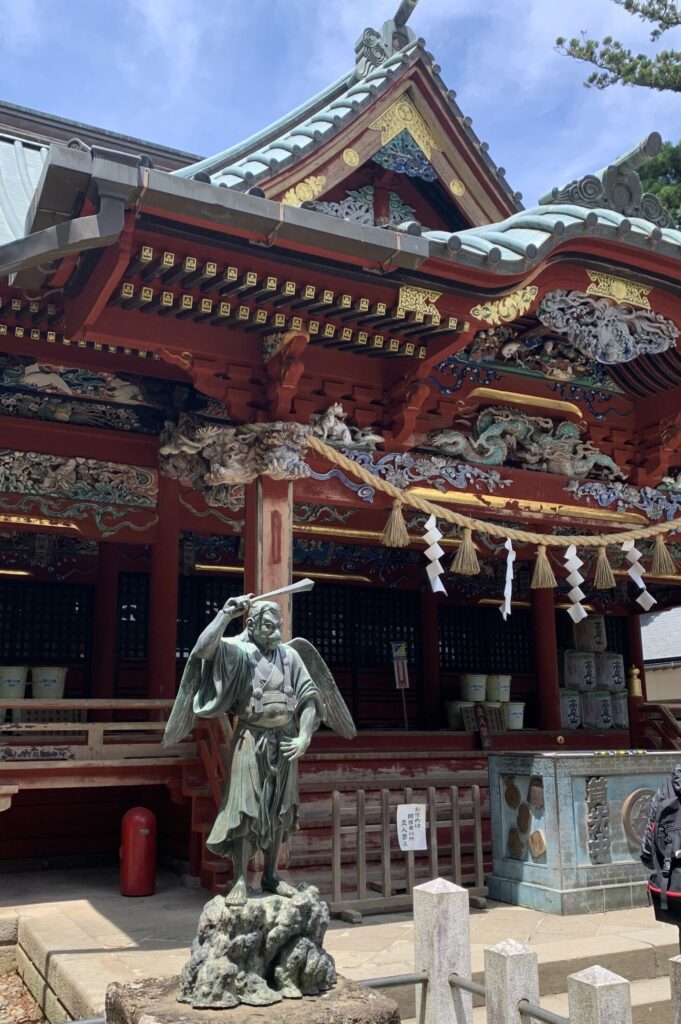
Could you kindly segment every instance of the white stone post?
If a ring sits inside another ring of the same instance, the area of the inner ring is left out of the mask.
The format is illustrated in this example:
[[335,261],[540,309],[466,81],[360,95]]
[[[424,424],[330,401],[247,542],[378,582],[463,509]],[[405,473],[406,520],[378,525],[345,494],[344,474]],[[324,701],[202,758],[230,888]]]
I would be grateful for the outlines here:
[[518,1010],[518,1003],[524,999],[539,1005],[539,985],[538,958],[536,952],[512,939],[507,939],[494,946],[486,948],[484,952],[487,1017],[487,1024],[526,1024]]
[[472,1024],[472,994],[457,988],[450,988],[449,977],[453,972],[470,980],[471,964],[469,920],[469,897],[466,889],[440,878],[415,887],[413,891],[414,905],[415,972],[428,972],[428,987],[416,986],[416,1019],[422,1024]]
[[600,966],[595,966],[568,977],[568,1000],[570,1024],[632,1024],[631,996],[629,982],[620,976]]
[[681,1024],[681,956],[677,956],[670,959],[669,963],[670,971],[672,1014],[672,1024]]

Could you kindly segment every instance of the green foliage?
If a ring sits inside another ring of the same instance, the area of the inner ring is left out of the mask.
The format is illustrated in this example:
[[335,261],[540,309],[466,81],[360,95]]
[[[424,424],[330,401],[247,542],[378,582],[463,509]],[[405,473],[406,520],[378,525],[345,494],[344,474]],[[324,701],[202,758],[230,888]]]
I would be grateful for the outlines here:
[[644,190],[655,194],[670,213],[678,224],[681,219],[681,142],[674,144],[665,141],[658,156],[648,161],[639,171]]
[[[613,84],[642,86],[661,91],[681,92],[681,50],[664,50],[652,57],[645,54],[634,54],[620,42],[608,36],[599,43],[582,33],[581,37],[568,40],[561,37],[556,40],[556,47],[559,52],[592,65],[596,68],[585,81],[585,86],[604,89]],[[681,25],[681,4],[672,0],[612,0],[651,26],[650,39],[655,43],[666,32]]]

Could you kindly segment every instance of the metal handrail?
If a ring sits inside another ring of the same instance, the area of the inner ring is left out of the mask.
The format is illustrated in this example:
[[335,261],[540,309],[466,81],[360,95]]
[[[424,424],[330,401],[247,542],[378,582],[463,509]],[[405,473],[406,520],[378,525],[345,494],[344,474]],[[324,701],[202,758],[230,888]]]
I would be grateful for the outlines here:
[[561,1016],[532,1003],[525,999],[521,999],[518,1004],[518,1012],[522,1018],[536,1019],[547,1024],[570,1024],[570,1019]]
[[394,976],[388,976],[362,980],[358,982],[361,986],[369,988],[382,988],[397,987],[414,984],[428,985],[428,976],[426,972],[418,972],[416,973]]
[[449,983],[450,987],[460,988],[471,993],[486,998],[486,990],[485,985],[463,977],[454,973],[449,976]]

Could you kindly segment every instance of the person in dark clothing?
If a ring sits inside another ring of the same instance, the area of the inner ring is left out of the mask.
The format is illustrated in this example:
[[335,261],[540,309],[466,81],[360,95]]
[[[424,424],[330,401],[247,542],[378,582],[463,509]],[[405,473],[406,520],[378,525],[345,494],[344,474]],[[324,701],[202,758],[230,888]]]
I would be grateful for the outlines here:
[[651,872],[647,886],[654,909],[656,920],[679,927],[679,944],[681,950],[681,763],[673,769],[671,776],[657,791],[652,802],[648,821],[643,834],[640,857],[642,862]]

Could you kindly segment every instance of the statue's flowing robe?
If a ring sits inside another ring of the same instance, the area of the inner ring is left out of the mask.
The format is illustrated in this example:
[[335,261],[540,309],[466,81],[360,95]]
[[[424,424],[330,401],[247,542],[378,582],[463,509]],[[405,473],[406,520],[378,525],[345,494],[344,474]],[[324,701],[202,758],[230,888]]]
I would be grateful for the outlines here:
[[[208,849],[214,853],[232,859],[235,840],[248,839],[250,856],[258,850],[267,850],[272,844],[274,834],[280,831],[284,842],[298,826],[298,763],[286,760],[281,750],[281,741],[298,735],[301,710],[312,702],[319,720],[324,716],[322,698],[297,651],[281,643],[273,653],[263,655],[253,642],[239,638],[223,638],[213,659],[201,664],[201,684],[194,698],[193,709],[196,716],[209,718],[229,713],[239,716],[232,743],[230,777],[217,818],[207,842]],[[281,704],[286,709],[287,699],[284,690],[290,687],[289,703],[294,706],[284,712],[285,723],[275,726],[263,724],[263,714],[257,712],[252,698],[259,688],[274,702],[281,693]]]

